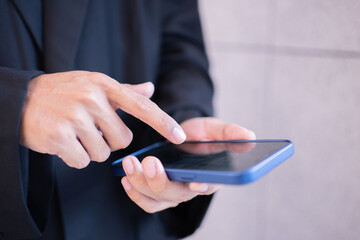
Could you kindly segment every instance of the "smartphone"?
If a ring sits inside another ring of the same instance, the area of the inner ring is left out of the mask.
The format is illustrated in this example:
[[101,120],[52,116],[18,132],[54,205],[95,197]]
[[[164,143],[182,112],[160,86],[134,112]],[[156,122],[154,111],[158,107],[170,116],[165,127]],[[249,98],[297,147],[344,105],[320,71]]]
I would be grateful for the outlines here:
[[[149,146],[131,154],[141,160],[148,156],[152,156],[156,157],[161,161],[170,180],[186,182],[198,182],[228,184],[244,184],[252,182],[260,178],[290,157],[294,154],[294,150],[293,143],[288,140],[233,140],[231,141],[223,141],[187,142],[177,145],[167,142],[159,142]],[[126,176],[122,166],[123,157],[111,163],[114,176]]]

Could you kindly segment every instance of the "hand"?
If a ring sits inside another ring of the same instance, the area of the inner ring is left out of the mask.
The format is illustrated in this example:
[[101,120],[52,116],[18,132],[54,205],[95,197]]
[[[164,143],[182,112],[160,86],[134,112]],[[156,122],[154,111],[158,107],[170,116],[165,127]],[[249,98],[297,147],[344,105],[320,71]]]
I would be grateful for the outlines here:
[[[222,187],[216,184],[196,183],[197,182],[187,183],[178,182],[169,180],[159,159],[150,156],[145,158],[140,164],[137,158],[133,156],[129,156],[123,160],[123,166],[127,176],[122,178],[122,183],[125,190],[129,197],[133,201],[146,212],[152,213],[176,206],[180,203],[190,200],[198,195],[211,195]],[[187,135],[187,141],[216,140],[232,140],[241,139],[246,140],[255,139],[255,134],[251,131],[234,124],[227,124],[215,118],[196,118],[184,121],[181,125]]]
[[80,71],[67,72],[51,74],[44,74],[32,79],[29,84],[28,90],[23,109],[20,128],[20,144],[37,152],[58,155],[67,165],[77,168],[85,168],[91,160],[99,162],[105,161],[109,156],[111,151],[126,148],[132,140],[132,133],[118,116],[115,111],[119,108],[148,124],[170,141],[174,143],[180,143],[184,141],[186,136],[180,126],[148,98],[153,94],[154,86],[150,83],[134,85],[121,84],[106,75],[99,73]]

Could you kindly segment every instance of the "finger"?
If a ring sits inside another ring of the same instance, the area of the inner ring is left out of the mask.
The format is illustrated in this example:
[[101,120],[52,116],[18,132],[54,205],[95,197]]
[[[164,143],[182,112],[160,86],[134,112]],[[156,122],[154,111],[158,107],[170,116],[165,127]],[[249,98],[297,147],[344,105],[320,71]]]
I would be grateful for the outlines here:
[[136,157],[132,156],[127,156],[122,162],[123,168],[127,176],[128,181],[130,182],[134,189],[151,198],[159,201],[163,200],[150,189],[146,180],[141,163],[138,161]]
[[97,113],[92,113],[95,120],[95,123],[100,129],[103,134],[103,136],[111,150],[113,151],[126,148],[131,142],[133,138],[133,135],[131,131],[124,123],[109,104],[105,103],[102,107],[101,115]]
[[79,139],[89,156],[92,161],[101,162],[107,160],[110,155],[111,151],[110,148],[105,141],[98,130],[95,126],[90,119],[88,121],[84,121],[84,124],[81,124],[81,126],[75,126],[77,127],[76,132]]
[[227,146],[227,150],[231,152],[238,153],[243,153],[251,151],[256,145],[256,143],[254,142],[244,142],[242,143],[228,143]]
[[209,138],[215,140],[240,140],[238,139],[247,140],[251,140],[256,138],[254,132],[238,125],[236,124],[228,124],[215,118],[209,118],[208,120],[204,122],[205,126],[205,131],[210,134]]
[[225,151],[227,151],[239,153],[248,152],[252,150],[256,145],[256,143],[254,142],[237,142],[231,143],[233,142],[229,142],[223,143],[219,142],[214,144],[196,143],[178,145],[180,150],[190,153],[201,154],[208,154],[217,153]]
[[175,181],[170,181],[167,176],[165,172],[164,168],[159,159],[150,156],[145,158],[142,162],[142,164],[147,182],[152,192],[153,192],[162,199],[167,201],[180,203],[181,202],[187,201],[195,197],[197,194],[189,190],[187,184]]
[[178,144],[184,142],[186,138],[186,136],[184,132],[180,126],[176,121],[163,111],[153,102],[149,99],[140,94],[117,82],[109,81],[108,93],[107,94],[112,104],[115,108],[119,108],[146,123],[149,125],[171,142]]
[[150,98],[153,94],[155,89],[153,83],[151,82],[148,82],[144,83],[135,85],[127,84],[123,84],[123,85],[140,94],[148,98]]
[[123,177],[121,181],[124,188],[126,192],[130,199],[145,211],[149,213],[154,213],[168,208],[177,206],[177,204],[175,203],[163,201],[157,201],[145,195],[133,188],[130,182],[127,177]]
[[202,195],[209,195],[214,193],[220,190],[223,186],[224,185],[218,184],[212,184],[195,182],[191,182],[190,184],[189,182],[189,189],[192,191]]
[[221,152],[227,150],[227,145],[226,143],[222,143],[218,142],[220,143],[211,144],[201,143],[197,143],[185,144],[179,145],[179,149],[181,149],[181,150],[189,153],[202,154],[208,154]]
[[229,140],[235,140],[239,139],[248,140],[252,140],[256,139],[255,133],[252,131],[248,129],[243,127],[236,124],[225,124],[223,132],[223,138]]
[[167,114],[163,111],[153,102],[147,98],[135,92],[131,91],[122,91],[122,94],[118,94],[121,96],[122,100],[117,99],[118,107],[128,113],[148,124],[167,139],[173,143],[178,144],[184,142],[186,138],[186,136],[184,132],[178,123]]
[[59,151],[57,154],[68,166],[79,169],[85,168],[90,162],[90,158],[88,154],[85,150],[80,142],[75,137],[70,140],[70,139],[65,142],[62,142],[61,145],[62,147],[59,146]]

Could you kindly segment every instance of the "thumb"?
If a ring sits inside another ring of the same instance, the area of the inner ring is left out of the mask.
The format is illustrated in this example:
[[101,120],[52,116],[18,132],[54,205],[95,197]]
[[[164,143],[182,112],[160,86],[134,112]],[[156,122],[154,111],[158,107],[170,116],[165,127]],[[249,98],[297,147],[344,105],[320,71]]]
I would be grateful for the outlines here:
[[123,84],[123,85],[140,94],[148,98],[149,98],[153,95],[154,91],[154,86],[152,82],[145,82],[145,83],[133,85],[129,84]]

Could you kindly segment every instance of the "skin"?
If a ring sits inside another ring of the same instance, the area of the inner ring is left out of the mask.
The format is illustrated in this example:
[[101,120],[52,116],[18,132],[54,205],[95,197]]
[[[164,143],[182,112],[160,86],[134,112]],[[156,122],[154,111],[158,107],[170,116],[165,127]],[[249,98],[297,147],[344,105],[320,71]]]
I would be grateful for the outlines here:
[[[212,140],[255,139],[254,133],[240,126],[226,123],[214,118],[196,118],[185,121],[180,125],[149,99],[154,91],[153,83],[147,83],[136,85],[121,84],[104,74],[84,71],[72,71],[52,74],[43,74],[34,78],[30,81],[26,98],[24,103],[20,126],[20,144],[34,151],[59,156],[68,166],[80,169],[86,167],[91,161],[102,162],[106,160],[112,151],[125,148],[132,142],[132,133],[115,112],[119,108],[149,125],[171,142],[179,144],[186,140]],[[222,186],[211,184],[170,182],[160,161],[153,157],[147,157],[140,163],[135,157],[131,156],[123,161],[127,176],[121,179],[123,186],[130,199],[145,211],[152,213],[176,206],[180,203],[191,199],[200,194],[208,195],[218,190]]]
[[[212,194],[220,189],[221,185],[216,184],[196,183],[197,182],[187,183],[177,182],[169,180],[159,159],[151,156],[147,157],[140,163],[138,159],[132,155],[123,160],[123,166],[127,176],[122,178],[122,184],[129,198],[145,211],[149,213],[157,212],[177,205],[182,202],[188,201],[199,195],[208,195]],[[215,118],[193,118],[182,123],[181,125],[187,135],[187,140],[191,141],[228,140],[234,140],[239,139],[248,140],[255,139],[255,134],[251,131],[238,125],[225,123]]]
[[148,98],[154,93],[154,86],[150,83],[134,85],[121,84],[104,74],[84,71],[72,71],[62,73],[44,74],[34,78],[30,81],[22,113],[20,128],[20,144],[35,151],[59,156],[68,166],[81,169],[87,166],[91,161],[102,162],[106,160],[112,151],[126,148],[132,140],[132,133],[114,111],[121,109],[148,124],[170,141],[174,143],[180,143],[184,141],[186,136],[179,124]]

